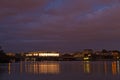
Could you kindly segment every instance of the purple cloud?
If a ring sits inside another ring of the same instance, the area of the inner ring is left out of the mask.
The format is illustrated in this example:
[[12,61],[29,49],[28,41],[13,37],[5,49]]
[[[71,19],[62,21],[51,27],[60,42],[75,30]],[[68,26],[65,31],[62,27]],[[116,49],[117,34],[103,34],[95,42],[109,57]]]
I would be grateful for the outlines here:
[[89,0],[91,1],[85,0],[16,0],[11,0],[13,1],[5,0],[0,0],[0,10],[1,8],[0,15],[0,43],[7,52],[11,51],[15,52],[24,51],[30,51],[34,49],[37,50],[59,50],[64,51],[68,50],[69,51],[82,49],[87,48],[100,49],[104,48],[111,49],[115,49],[113,48],[119,49],[120,46],[118,45],[119,43],[120,37],[119,39],[120,33],[119,34],[120,28],[119,29],[120,24],[120,15],[119,17],[120,11],[120,1],[118,0]]

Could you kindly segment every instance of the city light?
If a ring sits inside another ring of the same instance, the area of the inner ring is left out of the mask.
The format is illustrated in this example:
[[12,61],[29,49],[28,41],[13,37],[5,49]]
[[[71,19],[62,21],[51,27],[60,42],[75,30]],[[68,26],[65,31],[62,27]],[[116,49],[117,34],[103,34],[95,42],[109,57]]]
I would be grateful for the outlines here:
[[25,55],[28,57],[33,56],[46,57],[59,57],[59,53],[55,52],[32,52]]
[[84,60],[89,60],[89,57],[84,57]]
[[56,57],[60,55],[56,53],[40,53],[39,56],[44,56],[42,57],[46,56],[47,57],[48,56],[53,57],[51,56]]
[[47,73],[52,74],[59,74],[60,72],[60,66],[58,62],[42,62],[38,63],[34,63],[26,64],[25,67],[25,71],[28,73],[41,74],[49,74]]

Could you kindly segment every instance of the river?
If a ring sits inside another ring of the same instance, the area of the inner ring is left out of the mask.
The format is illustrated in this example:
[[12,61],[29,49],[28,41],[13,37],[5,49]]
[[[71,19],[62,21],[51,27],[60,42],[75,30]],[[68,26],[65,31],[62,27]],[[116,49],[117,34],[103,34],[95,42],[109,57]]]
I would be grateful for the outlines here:
[[120,62],[118,61],[45,61],[41,62],[28,62],[10,63],[3,63],[5,64],[0,63],[0,80],[120,80]]

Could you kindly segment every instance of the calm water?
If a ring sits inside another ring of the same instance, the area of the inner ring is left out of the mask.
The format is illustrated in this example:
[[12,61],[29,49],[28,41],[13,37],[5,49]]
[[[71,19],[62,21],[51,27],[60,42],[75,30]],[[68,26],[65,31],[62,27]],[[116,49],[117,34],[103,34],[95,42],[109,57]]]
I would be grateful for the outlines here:
[[24,62],[16,63],[0,64],[0,80],[120,80],[120,62],[118,61],[92,61],[94,62],[88,61],[66,61],[60,62],[54,61],[56,62],[49,61],[47,62]]

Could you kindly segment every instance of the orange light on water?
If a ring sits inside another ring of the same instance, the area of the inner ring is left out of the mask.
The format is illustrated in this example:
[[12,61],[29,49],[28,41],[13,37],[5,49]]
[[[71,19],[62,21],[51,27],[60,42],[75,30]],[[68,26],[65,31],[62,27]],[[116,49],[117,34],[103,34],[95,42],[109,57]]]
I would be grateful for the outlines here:
[[47,62],[43,62],[39,63],[31,63],[26,65],[26,70],[25,68],[26,72],[30,73],[39,74],[39,73],[44,74],[58,74],[60,71],[60,67],[59,63],[56,63],[52,62],[54,63],[50,62],[51,63]]
[[113,75],[116,75],[117,73],[117,65],[115,61],[113,62],[112,63],[112,71]]
[[8,63],[8,73],[11,74],[11,63]]

